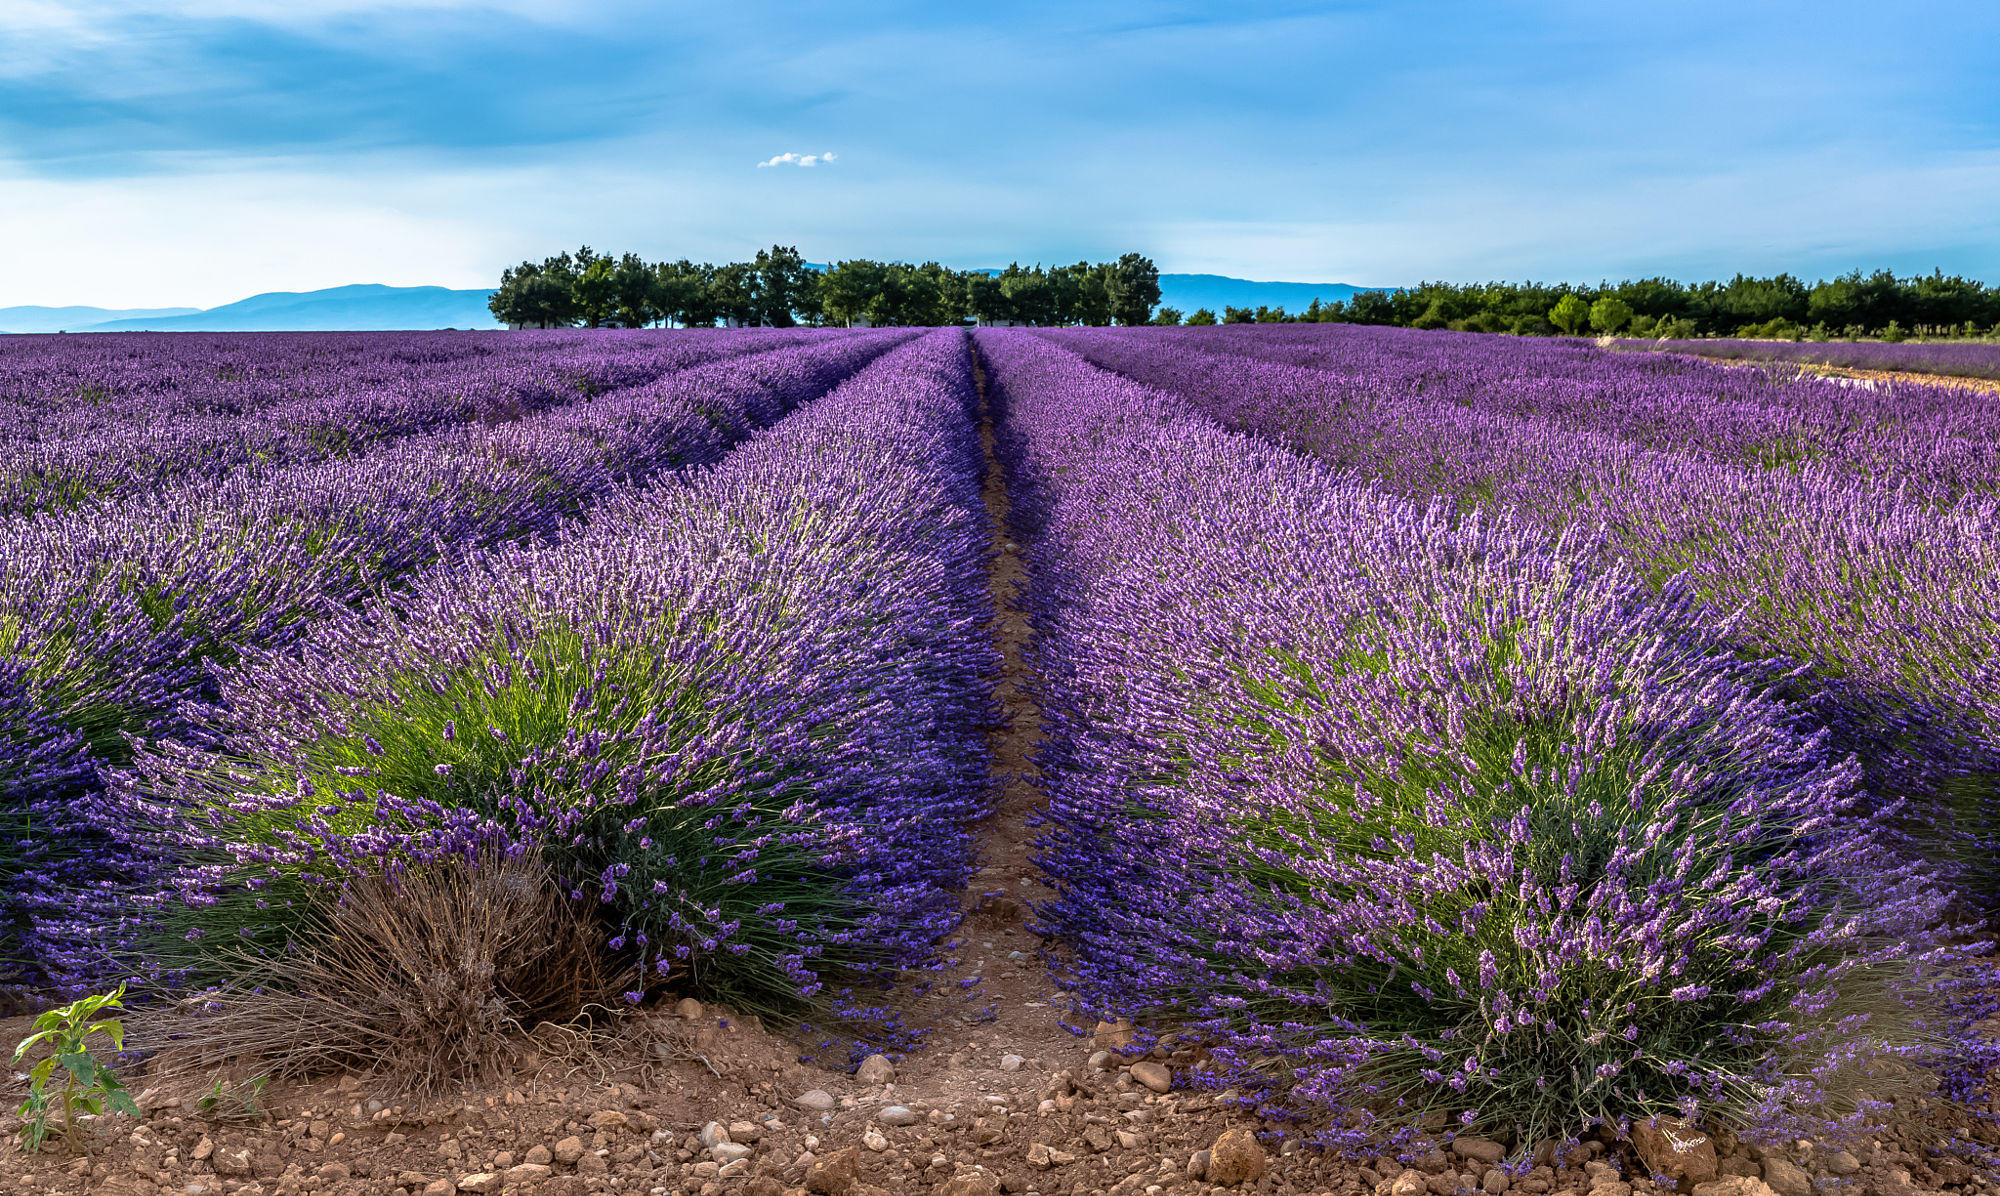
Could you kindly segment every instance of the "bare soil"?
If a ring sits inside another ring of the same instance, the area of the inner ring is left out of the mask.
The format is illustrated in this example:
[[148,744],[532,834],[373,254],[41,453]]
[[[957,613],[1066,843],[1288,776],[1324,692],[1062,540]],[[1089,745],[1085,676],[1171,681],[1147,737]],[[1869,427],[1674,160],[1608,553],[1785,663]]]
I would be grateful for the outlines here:
[[1828,377],[1838,377],[1956,387],[2000,394],[2000,380],[1974,377],[1913,372],[1864,369],[1855,367],[1836,367],[1801,363],[1807,370]]
[[1706,355],[1695,352],[1690,354],[1719,365],[1743,368],[1781,369],[1791,367],[1823,377],[1897,382],[1936,386],[1955,387],[2000,394],[2000,380],[1965,376],[1906,371],[1878,370],[1799,361],[1762,361]]

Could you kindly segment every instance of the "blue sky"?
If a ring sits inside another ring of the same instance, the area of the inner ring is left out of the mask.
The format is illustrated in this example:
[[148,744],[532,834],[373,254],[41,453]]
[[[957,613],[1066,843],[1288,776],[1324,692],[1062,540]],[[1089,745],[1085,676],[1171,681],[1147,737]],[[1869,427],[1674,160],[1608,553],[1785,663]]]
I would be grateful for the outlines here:
[[1814,276],[1873,266],[2000,276],[2000,5],[1903,0],[1546,2],[1154,3],[642,3],[506,0],[0,0],[0,304],[211,305],[259,291],[369,282],[484,286],[509,262],[575,245],[725,261],[779,241],[815,260],[889,255],[969,266],[1150,252],[1164,270],[1368,284],[1492,277],[1558,279],[1791,271]]

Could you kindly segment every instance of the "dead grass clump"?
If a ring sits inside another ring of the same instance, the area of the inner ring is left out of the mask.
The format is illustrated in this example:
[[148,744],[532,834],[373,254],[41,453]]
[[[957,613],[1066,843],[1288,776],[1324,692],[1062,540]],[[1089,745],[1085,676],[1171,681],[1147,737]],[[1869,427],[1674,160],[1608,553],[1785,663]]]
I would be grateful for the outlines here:
[[572,1024],[610,1015],[629,976],[615,967],[591,913],[552,883],[539,857],[529,854],[511,858],[442,862],[402,875],[359,878],[313,914],[295,952],[271,959],[242,958],[239,979],[186,1014],[157,1013],[137,1026],[144,1046],[161,1050],[165,1072],[246,1065],[259,1074],[281,1079],[339,1070],[373,1072],[422,1094],[468,1080],[494,1081],[524,1043],[523,1032],[546,1023]]

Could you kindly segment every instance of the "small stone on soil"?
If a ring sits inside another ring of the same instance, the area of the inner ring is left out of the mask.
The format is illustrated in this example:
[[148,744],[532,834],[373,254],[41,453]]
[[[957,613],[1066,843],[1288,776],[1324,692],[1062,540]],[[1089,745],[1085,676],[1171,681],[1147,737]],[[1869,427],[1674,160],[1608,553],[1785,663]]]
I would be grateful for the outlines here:
[[881,1086],[895,1081],[896,1071],[894,1065],[887,1057],[880,1054],[874,1054],[867,1057],[861,1064],[855,1074],[856,1081],[865,1086]]
[[1262,1178],[1267,1168],[1267,1154],[1264,1148],[1247,1129],[1239,1127],[1226,1131],[1211,1145],[1205,1177],[1211,1184],[1228,1187]]

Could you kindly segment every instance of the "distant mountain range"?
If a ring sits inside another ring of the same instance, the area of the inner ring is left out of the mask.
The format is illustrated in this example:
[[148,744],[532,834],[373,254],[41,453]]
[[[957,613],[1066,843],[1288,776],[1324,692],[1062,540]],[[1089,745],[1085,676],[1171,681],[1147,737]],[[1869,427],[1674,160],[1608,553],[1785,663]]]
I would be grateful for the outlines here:
[[[210,309],[184,308],[115,310],[91,307],[0,307],[0,331],[17,333],[144,331],[311,331],[459,329],[498,327],[486,306],[489,290],[359,284],[306,292],[273,292]],[[1345,299],[1364,288],[1334,283],[1261,282],[1207,274],[1161,274],[1162,303],[1188,313],[1205,306],[1220,314],[1224,307],[1282,306],[1291,311],[1301,311],[1316,297],[1324,303]]]
[[193,307],[115,310],[84,306],[49,307],[45,306],[17,306],[0,309],[0,330],[19,333],[50,333],[65,330],[79,330],[86,326],[116,320],[141,320],[162,317],[175,317],[198,313],[201,309]]
[[1359,287],[1347,284],[1255,281],[1211,274],[1163,274],[1160,278],[1163,305],[1181,310],[1184,316],[1200,308],[1208,308],[1220,316],[1226,306],[1253,308],[1265,306],[1280,307],[1294,313],[1304,311],[1316,297],[1323,304],[1346,300],[1358,292],[1385,288]]
[[168,316],[111,319],[75,331],[358,331],[498,327],[486,305],[490,289],[457,290],[434,286],[398,287],[375,284],[359,284],[300,293],[280,292],[262,294],[216,308]]

